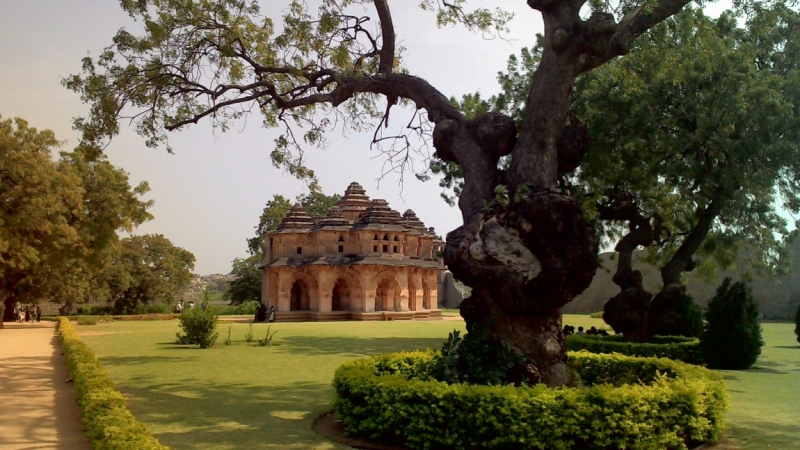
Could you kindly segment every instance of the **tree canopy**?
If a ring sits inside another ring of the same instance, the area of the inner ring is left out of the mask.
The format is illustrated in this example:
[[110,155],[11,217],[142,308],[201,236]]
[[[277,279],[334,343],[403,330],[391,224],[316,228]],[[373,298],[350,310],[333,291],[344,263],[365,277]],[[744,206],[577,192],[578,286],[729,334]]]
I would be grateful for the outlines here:
[[[516,369],[529,383],[566,384],[565,342],[560,332],[560,308],[588,286],[596,270],[597,240],[591,222],[586,219],[577,200],[558,187],[560,174],[578,169],[588,142],[586,127],[569,110],[575,78],[632,51],[635,38],[681,10],[690,0],[625,0],[618,2],[559,0],[527,0],[527,4],[542,15],[544,27],[539,63],[526,89],[526,98],[519,121],[495,111],[468,118],[429,82],[408,72],[402,65],[401,52],[388,0],[320,0],[312,5],[302,0],[289,0],[280,21],[262,15],[254,0],[121,0],[122,8],[144,26],[139,35],[121,29],[99,57],[83,59],[83,72],[63,81],[90,105],[90,116],[75,121],[86,141],[101,145],[119,132],[119,120],[128,116],[149,145],[167,144],[166,133],[206,119],[221,130],[253,111],[261,114],[265,126],[285,128],[272,153],[273,161],[297,176],[314,176],[305,166],[304,146],[325,145],[324,133],[340,124],[351,130],[373,129],[376,142],[396,142],[389,155],[411,151],[404,136],[383,135],[393,106],[412,107],[418,113],[408,130],[430,138],[439,160],[459,165],[464,180],[458,203],[465,224],[448,234],[444,260],[455,276],[474,289],[460,309],[470,331],[486,328],[490,340],[505,343],[525,360]],[[435,11],[438,26],[460,23],[475,31],[503,30],[511,16],[503,11],[472,7],[470,0],[422,1],[421,7]]]
[[151,217],[147,210],[153,203],[139,198],[149,190],[146,182],[131,188],[127,173],[108,162],[105,156],[92,147],[83,145],[70,152],[61,152],[58,160],[53,159],[59,144],[50,130],[38,131],[21,119],[0,121],[0,194],[3,200],[0,212],[0,301],[36,302],[46,299],[62,302],[75,302],[87,296],[99,295],[103,288],[98,276],[119,252],[118,231],[129,231]]
[[156,302],[172,303],[183,290],[187,289],[191,281],[195,258],[189,251],[173,245],[171,241],[162,235],[129,236],[121,240],[121,252],[108,267],[104,277],[110,295],[108,301],[113,304],[114,310],[118,314],[135,312],[138,306]]

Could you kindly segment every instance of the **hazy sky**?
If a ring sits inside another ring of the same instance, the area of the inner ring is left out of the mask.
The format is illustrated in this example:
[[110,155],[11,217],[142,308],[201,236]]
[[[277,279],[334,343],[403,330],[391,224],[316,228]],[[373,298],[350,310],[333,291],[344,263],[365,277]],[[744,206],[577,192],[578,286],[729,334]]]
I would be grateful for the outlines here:
[[[246,126],[243,121],[237,130],[215,136],[206,122],[172,134],[170,140],[176,154],[145,147],[143,139],[126,127],[106,150],[111,162],[129,172],[133,184],[146,179],[152,189],[147,197],[156,200],[151,211],[156,218],[136,229],[136,234],[161,233],[177,245],[196,254],[196,274],[228,273],[232,258],[246,256],[246,239],[252,236],[262,208],[275,193],[292,198],[304,192],[305,185],[271,165],[269,155],[278,131],[260,128],[260,120],[253,115]],[[78,97],[60,85],[61,78],[79,72],[81,57],[98,54],[121,26],[137,34],[140,25],[132,21],[113,0],[1,0],[0,7],[0,112],[2,118],[21,117],[38,129],[52,129],[68,150],[77,143],[77,135],[70,127],[70,118],[84,115],[88,109]],[[488,40],[459,28],[437,29],[434,16],[418,9],[416,0],[391,1],[398,41],[407,49],[404,60],[411,73],[426,79],[446,95],[460,95],[478,90],[487,95],[497,92],[496,73],[504,68],[508,55],[533,44],[542,27],[538,14],[523,1],[484,0],[478,4],[490,7],[501,5],[517,14],[505,39]],[[385,198],[395,210],[413,209],[424,223],[443,235],[461,224],[459,209],[448,207],[440,198],[436,179],[423,184],[408,173],[401,194],[397,175],[389,175],[378,184],[384,160],[369,148],[371,133],[345,136],[335,131],[328,151],[314,150],[309,165],[315,170],[325,193],[342,193],[351,180],[361,182],[371,198]],[[261,0],[263,13],[277,18],[289,0]]]

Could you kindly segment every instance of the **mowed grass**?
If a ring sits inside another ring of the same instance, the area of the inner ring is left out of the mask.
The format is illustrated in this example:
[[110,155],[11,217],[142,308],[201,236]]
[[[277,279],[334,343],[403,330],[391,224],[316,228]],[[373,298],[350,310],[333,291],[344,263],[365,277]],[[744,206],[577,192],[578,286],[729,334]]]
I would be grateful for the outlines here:
[[[220,324],[218,345],[205,351],[173,346],[178,321],[154,322],[122,322],[77,327],[84,339],[97,353],[110,375],[128,397],[129,406],[139,420],[145,422],[163,443],[175,449],[345,449],[315,434],[312,429],[313,420],[330,409],[333,396],[331,383],[335,370],[345,360],[379,353],[439,347],[453,329],[465,330],[463,321],[446,320],[426,322],[366,322],[272,323],[272,331],[278,331],[273,346],[263,347],[243,341],[248,324],[231,324],[233,345],[222,345],[230,325]],[[735,438],[747,449],[776,448],[795,448],[800,439],[800,403],[797,396],[800,380],[800,346],[794,341],[792,324],[764,324],[765,345],[761,358],[754,369],[744,372],[725,372],[734,408],[729,417]],[[563,323],[588,328],[605,326],[604,321],[583,315],[565,315]],[[267,324],[254,324],[255,339],[263,338]]]
[[794,323],[763,323],[762,327],[765,343],[761,355],[752,369],[745,371],[721,371],[728,384],[732,407],[728,417],[735,440],[745,449],[793,449],[800,448],[800,346],[794,334]]

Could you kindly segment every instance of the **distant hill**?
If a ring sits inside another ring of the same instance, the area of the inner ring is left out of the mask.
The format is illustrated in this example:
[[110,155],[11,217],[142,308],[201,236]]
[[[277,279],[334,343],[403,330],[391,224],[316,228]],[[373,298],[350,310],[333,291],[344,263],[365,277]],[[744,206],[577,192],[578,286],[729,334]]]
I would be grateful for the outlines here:
[[[796,313],[800,299],[800,242],[795,242],[794,246],[794,257],[790,274],[772,279],[762,276],[754,275],[750,284],[753,288],[754,297],[758,300],[761,313],[768,319],[792,319]],[[610,260],[614,252],[600,254],[602,265],[598,270],[589,288],[562,309],[566,313],[589,313],[603,310],[604,303],[621,291],[611,280],[613,274],[616,270],[617,260]],[[740,269],[720,272],[712,283],[708,283],[692,273],[688,275],[688,292],[703,309],[714,295],[718,286],[727,275],[735,281],[739,280],[744,270]],[[633,267],[643,272],[645,289],[653,293],[658,292],[662,285],[660,274],[657,268],[639,260],[635,253]]]

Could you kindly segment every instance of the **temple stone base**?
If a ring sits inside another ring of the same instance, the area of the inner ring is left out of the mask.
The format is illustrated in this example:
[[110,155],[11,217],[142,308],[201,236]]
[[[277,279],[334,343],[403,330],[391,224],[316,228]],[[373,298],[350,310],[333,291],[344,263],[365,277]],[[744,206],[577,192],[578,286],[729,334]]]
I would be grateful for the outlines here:
[[285,311],[275,312],[275,322],[304,322],[327,321],[346,321],[350,320],[361,321],[382,321],[405,320],[443,320],[442,311],[438,309],[434,310],[408,311],[397,312],[393,311],[367,312],[336,311],[326,312],[304,311]]

